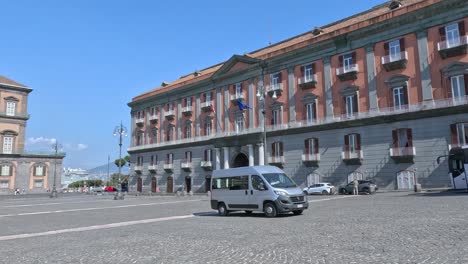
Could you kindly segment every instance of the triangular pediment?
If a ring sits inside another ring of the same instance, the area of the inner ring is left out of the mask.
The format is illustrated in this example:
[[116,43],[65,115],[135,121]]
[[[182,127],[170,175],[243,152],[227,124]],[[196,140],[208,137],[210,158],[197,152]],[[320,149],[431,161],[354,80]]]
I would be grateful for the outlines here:
[[262,61],[259,59],[253,58],[245,55],[241,56],[242,55],[233,55],[230,59],[225,62],[222,67],[217,70],[213,75],[213,78],[218,78],[226,74],[236,72],[246,68],[252,65],[260,63]]

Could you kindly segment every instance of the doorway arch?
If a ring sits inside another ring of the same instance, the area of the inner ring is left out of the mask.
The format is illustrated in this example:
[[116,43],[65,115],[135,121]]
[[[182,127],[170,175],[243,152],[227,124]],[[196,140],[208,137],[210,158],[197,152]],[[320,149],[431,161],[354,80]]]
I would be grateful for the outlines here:
[[209,175],[205,176],[205,192],[211,191],[211,177],[212,176]]
[[404,170],[403,170],[397,173],[397,189],[400,190],[411,190],[414,188],[415,180],[415,175],[414,171]]
[[191,192],[192,185],[192,181],[191,176],[186,176],[185,179],[185,189],[187,193]]
[[138,177],[137,182],[137,192],[142,192],[142,184],[143,186],[142,182],[142,178],[140,177]]
[[238,153],[233,162],[233,166],[231,167],[235,168],[240,167],[244,167],[249,166],[249,160],[247,156],[243,153]]
[[157,181],[156,177],[153,176],[151,180],[151,192],[153,192],[153,193],[157,191]]

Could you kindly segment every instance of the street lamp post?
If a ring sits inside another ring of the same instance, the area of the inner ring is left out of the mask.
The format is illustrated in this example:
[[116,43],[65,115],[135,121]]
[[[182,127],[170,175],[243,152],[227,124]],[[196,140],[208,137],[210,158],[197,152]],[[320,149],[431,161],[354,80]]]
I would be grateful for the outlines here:
[[262,66],[261,79],[261,85],[259,80],[258,84],[257,93],[256,95],[259,101],[261,108],[261,112],[263,116],[262,129],[262,136],[263,146],[264,154],[263,152],[264,160],[264,166],[267,162],[267,146],[266,141],[267,143],[266,136],[266,110],[265,104],[266,106],[266,98],[267,92],[265,91],[264,82],[264,66]]
[[52,191],[50,197],[51,198],[57,198],[56,180],[56,167],[58,155],[58,149],[61,148],[61,145],[56,141],[52,146],[55,151],[54,167],[53,184]]
[[115,127],[114,132],[114,136],[119,136],[119,157],[118,176],[118,183],[120,186],[121,182],[121,166],[122,168],[121,159],[122,145],[123,137],[126,136],[127,136],[127,130],[123,125],[121,121],[120,125]]

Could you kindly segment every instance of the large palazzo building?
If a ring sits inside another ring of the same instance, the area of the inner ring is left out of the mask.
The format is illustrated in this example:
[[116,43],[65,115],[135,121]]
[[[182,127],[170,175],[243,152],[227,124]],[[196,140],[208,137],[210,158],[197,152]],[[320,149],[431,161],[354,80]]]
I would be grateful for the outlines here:
[[[0,142],[1,146],[0,150],[0,194],[12,194],[16,188],[29,193],[34,192],[46,192],[52,189],[53,185],[54,173],[55,173],[56,187],[60,188],[62,165],[64,154],[28,152],[24,150],[26,127],[26,123],[29,118],[28,107],[28,96],[32,89],[5,77],[0,76]],[[54,171],[56,167],[56,174]]]
[[[187,75],[133,98],[129,105],[131,109],[131,145],[128,151],[131,155],[131,185],[139,191],[156,191],[157,187],[162,191],[172,192],[180,190],[199,192],[207,191],[211,170],[242,166],[270,164],[281,167],[299,184],[304,186],[320,181],[341,185],[355,179],[373,179],[381,189],[408,189],[418,182],[425,188],[452,186],[452,181],[448,174],[447,160],[437,164],[437,157],[447,154],[450,148],[468,143],[468,36],[465,30],[468,25],[468,6],[465,0],[407,0],[386,2],[369,10],[244,55],[234,55],[227,61]],[[253,108],[240,110],[239,101]]]

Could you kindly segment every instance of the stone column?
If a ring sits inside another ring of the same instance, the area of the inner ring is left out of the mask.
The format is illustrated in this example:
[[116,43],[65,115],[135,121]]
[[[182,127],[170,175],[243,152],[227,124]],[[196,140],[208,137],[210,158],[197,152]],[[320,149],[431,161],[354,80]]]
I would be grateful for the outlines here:
[[252,144],[248,144],[247,146],[248,148],[248,152],[249,166],[254,166],[254,149]]
[[421,81],[422,93],[423,101],[433,100],[431,80],[430,66],[429,64],[427,38],[427,31],[426,30],[417,32],[418,53],[420,64],[420,71]]
[[263,143],[259,143],[258,145],[257,143],[259,155],[259,165],[265,165],[264,148]]
[[215,169],[217,170],[221,169],[220,156],[220,148],[215,148]]
[[[254,106],[254,100],[256,96],[255,92],[254,91],[253,79],[249,79],[248,94],[247,93],[248,99],[248,105],[252,107]],[[249,122],[248,126],[249,128],[253,128],[254,126],[254,110],[250,111],[248,111],[249,117]],[[254,109],[257,110],[259,109]]]
[[334,113],[333,112],[333,107],[332,94],[331,85],[332,87],[331,80],[331,56],[327,56],[323,58],[324,68],[324,85],[325,89],[326,107],[326,117],[333,117]]
[[214,120],[216,129],[216,133],[220,133],[224,131],[223,130],[221,126],[221,116],[223,107],[222,107],[223,105],[221,97],[222,95],[222,89],[218,87],[216,90],[216,120]]
[[195,129],[195,136],[200,136],[200,96],[198,96],[197,98],[196,96],[195,109],[195,118],[196,122]]
[[177,104],[177,131],[176,140],[182,139],[182,133],[181,129],[182,123],[182,114],[181,103],[181,99],[178,99]]
[[224,157],[224,169],[228,169],[229,167],[229,147],[223,147]]
[[227,86],[224,91],[224,104],[226,108],[224,112],[225,113],[224,124],[225,122],[225,127],[224,132],[230,132],[229,115],[229,99],[230,101],[229,94],[229,87]]
[[375,61],[374,48],[374,44],[370,44],[372,45],[366,46],[366,55],[367,71],[368,87],[369,107],[369,111],[376,110],[378,109],[377,98],[376,86],[375,71]]

